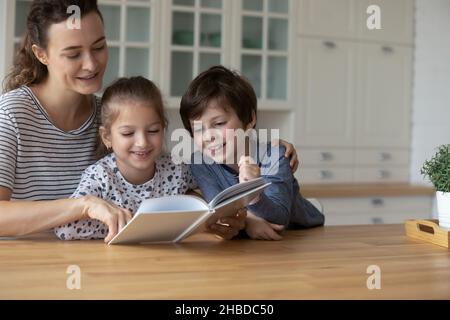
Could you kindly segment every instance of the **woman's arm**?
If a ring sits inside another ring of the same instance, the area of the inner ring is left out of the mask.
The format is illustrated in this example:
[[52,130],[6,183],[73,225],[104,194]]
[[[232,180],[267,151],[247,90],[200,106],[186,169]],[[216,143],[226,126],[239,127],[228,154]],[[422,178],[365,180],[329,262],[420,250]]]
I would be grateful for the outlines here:
[[126,224],[131,218],[131,214],[128,210],[120,208],[101,199],[91,196],[87,196],[76,199],[66,199],[46,201],[9,201],[11,197],[11,192],[8,188],[0,187],[0,236],[20,236],[43,231],[77,220],[87,218],[98,219],[107,225],[110,230],[104,242],[109,242],[117,233],[120,225]]
[[272,144],[272,147],[277,147],[275,146],[281,145],[285,147],[286,149],[284,156],[289,159],[289,164],[293,173],[295,173],[298,168],[299,164],[299,160],[297,152],[294,146],[290,143],[284,140],[280,139],[278,140],[273,140],[271,144]]

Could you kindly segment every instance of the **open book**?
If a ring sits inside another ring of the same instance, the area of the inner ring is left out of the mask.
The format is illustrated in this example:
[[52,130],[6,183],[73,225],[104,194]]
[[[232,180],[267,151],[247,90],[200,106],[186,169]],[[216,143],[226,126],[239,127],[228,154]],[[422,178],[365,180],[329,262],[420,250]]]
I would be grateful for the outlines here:
[[243,208],[247,205],[267,187],[271,183],[266,183],[263,178],[259,178],[234,185],[222,191],[208,203],[202,199],[198,197],[190,195],[178,195],[144,200],[135,215],[129,222],[108,244],[136,243],[151,242],[178,242],[195,233],[200,232],[205,230],[207,225],[217,222],[220,218],[235,215],[239,209]]

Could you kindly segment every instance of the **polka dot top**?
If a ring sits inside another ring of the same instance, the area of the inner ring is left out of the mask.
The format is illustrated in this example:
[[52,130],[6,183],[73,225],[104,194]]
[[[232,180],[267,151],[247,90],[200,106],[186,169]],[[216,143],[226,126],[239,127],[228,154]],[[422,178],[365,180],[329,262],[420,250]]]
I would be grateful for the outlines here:
[[[197,188],[197,185],[188,165],[182,164],[175,164],[172,160],[170,154],[162,154],[156,161],[156,167],[154,177],[145,183],[140,185],[135,185],[128,182],[121,174],[116,164],[116,159],[114,154],[110,154],[100,160],[96,163],[88,167],[84,172],[78,187],[71,197],[78,198],[87,195],[93,195],[127,209],[135,213],[142,201],[146,199],[172,195],[185,194],[188,190]],[[100,239],[105,237],[108,232],[108,227],[100,221],[93,219],[86,219],[72,222],[55,228],[55,233],[61,240],[94,239]]]

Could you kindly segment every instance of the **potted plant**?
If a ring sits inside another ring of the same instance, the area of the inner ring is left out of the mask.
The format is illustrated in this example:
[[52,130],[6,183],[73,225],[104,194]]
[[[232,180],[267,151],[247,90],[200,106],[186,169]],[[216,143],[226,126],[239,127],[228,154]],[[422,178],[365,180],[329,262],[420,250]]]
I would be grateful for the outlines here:
[[426,161],[421,169],[421,174],[430,180],[436,190],[437,203],[439,220],[439,225],[450,230],[450,144],[442,145],[438,147],[437,151],[431,159]]

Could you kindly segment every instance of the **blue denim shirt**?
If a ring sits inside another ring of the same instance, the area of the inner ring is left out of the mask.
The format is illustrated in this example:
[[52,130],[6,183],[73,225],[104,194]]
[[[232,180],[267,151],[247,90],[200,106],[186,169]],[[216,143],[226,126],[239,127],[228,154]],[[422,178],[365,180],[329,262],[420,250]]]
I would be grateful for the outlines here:
[[[289,227],[310,227],[319,226],[324,224],[324,216],[308,200],[304,199],[300,193],[300,188],[298,182],[293,175],[289,164],[289,160],[284,156],[285,152],[285,147],[281,146],[273,147],[269,144],[258,144],[257,163],[261,169],[261,176],[267,181],[271,183],[264,191],[261,195],[260,200],[256,203],[247,207],[249,211],[271,223],[279,224]],[[191,169],[193,174],[203,195],[208,202],[212,200],[219,192],[235,184],[239,183],[238,173],[226,165],[214,163],[210,164],[195,164],[192,160]],[[201,159],[201,154],[199,153],[193,155],[193,158]]]

